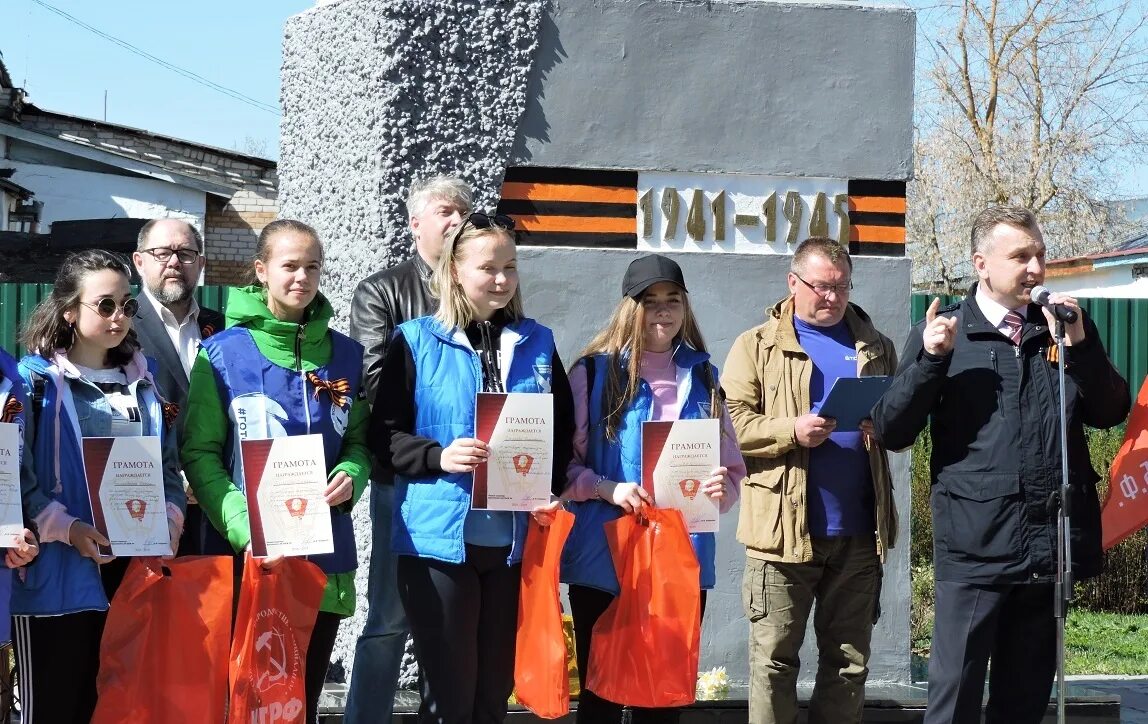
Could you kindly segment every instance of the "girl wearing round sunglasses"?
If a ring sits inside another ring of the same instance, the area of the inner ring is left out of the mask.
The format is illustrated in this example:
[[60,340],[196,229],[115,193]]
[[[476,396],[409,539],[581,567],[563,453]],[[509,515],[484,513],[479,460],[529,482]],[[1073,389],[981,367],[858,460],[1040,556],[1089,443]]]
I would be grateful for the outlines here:
[[[504,721],[512,687],[521,560],[528,521],[525,513],[471,510],[472,471],[490,455],[487,443],[475,437],[475,401],[477,392],[552,393],[555,419],[552,482],[555,494],[564,485],[573,429],[572,394],[550,330],[524,315],[511,219],[475,213],[448,234],[430,287],[440,301],[437,313],[398,325],[385,357],[372,418],[371,438],[378,460],[396,471],[392,550],[397,556],[398,589],[411,629],[415,655],[420,667],[420,722],[491,724]],[[539,523],[548,524],[557,503],[534,511]]]
[[[32,400],[25,443],[33,458],[34,484],[24,494],[25,515],[35,521],[41,540],[40,560],[13,583],[12,602],[24,712],[34,712],[35,722],[68,723],[89,721],[95,706],[100,639],[109,603],[123,576],[128,560],[102,555],[100,548],[109,541],[94,528],[82,450],[84,437],[156,436],[160,438],[169,540],[173,552],[182,531],[186,501],[172,425],[175,412],[158,396],[148,362],[141,353],[130,323],[138,305],[131,297],[129,268],[118,256],[98,249],[71,254],[62,264],[50,295],[35,308],[22,334],[22,344],[32,352],[20,362],[20,373]],[[61,652],[67,652],[66,664],[61,664]]]

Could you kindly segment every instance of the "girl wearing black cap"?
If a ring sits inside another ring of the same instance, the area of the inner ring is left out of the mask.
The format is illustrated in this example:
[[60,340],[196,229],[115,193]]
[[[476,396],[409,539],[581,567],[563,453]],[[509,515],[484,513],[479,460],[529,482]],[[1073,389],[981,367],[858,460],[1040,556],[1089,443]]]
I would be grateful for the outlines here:
[[[680,266],[662,255],[646,255],[631,262],[622,283],[623,296],[606,327],[595,336],[569,374],[575,408],[574,456],[568,471],[564,497],[579,518],[563,556],[562,579],[569,587],[580,676],[585,683],[593,626],[620,590],[601,525],[652,503],[648,493],[640,486],[641,422],[712,417],[721,418],[721,464],[699,490],[719,502],[719,511],[726,512],[739,497],[739,485],[746,471],[709,356],[690,306],[688,294]],[[576,720],[580,723],[621,721],[622,707],[601,698],[583,687]],[[691,535],[701,568],[702,606],[704,611],[705,591],[715,586],[715,538],[713,533]],[[632,722],[677,722],[680,713],[678,709],[634,709]]]

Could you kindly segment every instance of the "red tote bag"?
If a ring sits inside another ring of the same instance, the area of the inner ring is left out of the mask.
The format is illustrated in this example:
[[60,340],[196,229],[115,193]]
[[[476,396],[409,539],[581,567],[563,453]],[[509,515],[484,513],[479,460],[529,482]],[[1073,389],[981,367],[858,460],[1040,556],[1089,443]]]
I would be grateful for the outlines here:
[[248,554],[246,558],[231,650],[229,679],[231,690],[228,723],[275,722],[279,724],[302,724],[306,718],[305,695],[305,664],[307,651],[326,583],[326,575],[315,564],[301,558],[287,557],[273,570],[265,570]]

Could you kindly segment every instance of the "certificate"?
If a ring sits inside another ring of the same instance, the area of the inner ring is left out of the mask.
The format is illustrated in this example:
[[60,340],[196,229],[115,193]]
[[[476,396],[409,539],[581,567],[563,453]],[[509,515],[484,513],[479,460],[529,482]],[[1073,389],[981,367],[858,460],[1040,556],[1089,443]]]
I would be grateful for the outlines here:
[[551,492],[554,412],[552,395],[548,393],[478,393],[476,405],[476,437],[490,445],[489,459],[475,468],[470,506],[474,509],[513,511],[529,511],[536,507],[549,503]]
[[690,533],[718,532],[719,502],[700,492],[701,485],[720,464],[720,420],[712,419],[644,422],[642,426],[642,485],[653,496],[656,507],[679,509],[682,513]]
[[275,555],[296,556],[332,553],[334,548],[330,508],[325,499],[324,492],[328,484],[322,434],[305,435],[241,441],[242,462],[251,534],[251,552],[258,557]]
[[20,470],[21,433],[19,425],[11,423],[0,423],[0,547],[17,547],[23,539],[23,525]]
[[101,554],[119,556],[163,556],[172,554],[169,533],[164,492],[163,465],[160,440],[158,436],[126,436],[122,437],[85,437],[82,441],[83,462],[95,528],[109,540],[111,548],[100,546]]

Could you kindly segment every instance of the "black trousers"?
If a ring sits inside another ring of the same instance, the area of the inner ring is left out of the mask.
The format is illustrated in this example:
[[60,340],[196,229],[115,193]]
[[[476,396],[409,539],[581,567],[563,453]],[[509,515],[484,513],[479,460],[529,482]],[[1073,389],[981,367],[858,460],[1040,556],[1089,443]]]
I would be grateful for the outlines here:
[[[600,697],[585,688],[594,625],[614,599],[614,595],[594,588],[570,584],[568,592],[575,633],[576,654],[581,690],[578,699],[577,724],[618,724],[622,721],[623,707]],[[630,707],[633,724],[677,724],[682,708],[648,708]],[[706,601],[706,590],[701,590],[701,612],[704,617]]]
[[935,621],[929,669],[929,697],[924,722],[928,724],[979,724],[986,671],[990,658],[992,662],[985,724],[1036,724],[1042,720],[1048,705],[1056,667],[1056,628],[1054,616],[1053,584],[1021,584],[985,585],[936,580]]
[[[99,669],[100,645],[107,615],[106,611],[84,611],[60,616],[13,616],[13,629],[16,651],[23,724],[88,724],[94,711],[97,699],[96,680]],[[109,601],[113,598],[124,577],[130,558],[118,558],[100,567],[103,588]]]
[[415,655],[420,669],[421,704],[417,721],[427,724],[498,724],[506,718],[508,698],[512,692],[517,615],[521,565],[507,566],[510,547],[466,546],[466,562],[455,564],[407,555],[398,556],[397,575],[399,593],[411,630]]
[[100,643],[107,615],[105,611],[85,611],[59,616],[13,616],[22,716],[23,724],[89,724],[96,705],[96,680],[98,672]]
[[307,715],[306,724],[318,724],[318,702],[325,682],[331,656],[342,617],[334,613],[319,611],[308,646],[305,668],[305,688]]

